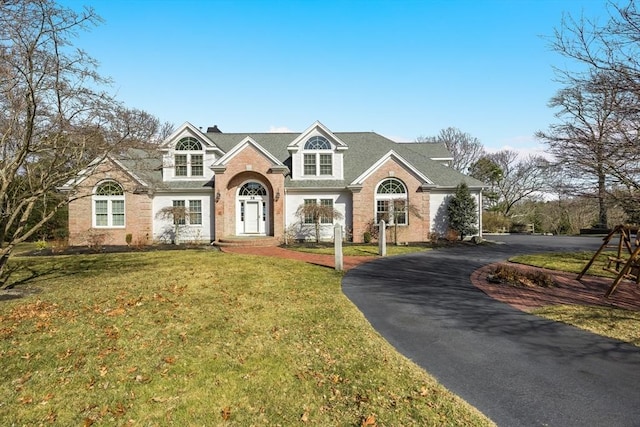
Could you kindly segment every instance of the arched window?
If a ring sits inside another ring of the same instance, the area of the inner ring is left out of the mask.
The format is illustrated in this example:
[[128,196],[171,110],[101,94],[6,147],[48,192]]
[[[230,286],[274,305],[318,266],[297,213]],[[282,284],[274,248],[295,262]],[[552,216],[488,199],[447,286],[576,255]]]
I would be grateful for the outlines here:
[[203,149],[199,141],[192,137],[185,137],[180,140],[176,146],[176,150],[181,151],[199,151]]
[[305,144],[304,149],[307,150],[331,150],[331,145],[327,139],[321,136],[314,136],[309,138]]
[[376,223],[383,219],[388,224],[407,225],[407,216],[408,196],[406,186],[400,180],[393,178],[389,178],[379,183],[376,192],[375,200],[376,206]]
[[177,153],[174,155],[175,171],[175,177],[201,177],[204,175],[203,158],[203,153],[194,153],[202,150],[202,145],[198,140],[192,137],[186,137],[179,140],[175,148]]
[[304,176],[319,175],[329,176],[333,175],[333,152],[326,153],[318,152],[321,151],[326,151],[332,149],[331,145],[327,139],[321,136],[313,136],[307,140],[304,146],[304,151],[316,151],[314,152],[306,152],[303,156],[303,172]]
[[123,189],[121,185],[114,181],[104,181],[97,185],[94,190],[93,201],[93,222],[95,227],[125,227],[125,197]]
[[247,182],[240,188],[239,193],[240,196],[266,196],[267,192],[265,188],[260,183],[256,182]]

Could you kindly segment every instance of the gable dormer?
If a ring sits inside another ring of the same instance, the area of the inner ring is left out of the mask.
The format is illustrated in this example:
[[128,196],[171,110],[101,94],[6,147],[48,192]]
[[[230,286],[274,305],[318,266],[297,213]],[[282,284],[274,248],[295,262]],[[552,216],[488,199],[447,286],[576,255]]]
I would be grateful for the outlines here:
[[253,162],[265,164],[264,170],[258,169],[266,173],[280,173],[285,175],[290,171],[286,166],[272,154],[248,135],[242,141],[232,148],[212,165],[211,168],[215,173],[224,173],[231,162],[237,157],[244,152],[251,151],[254,153],[248,156],[252,159],[252,163],[244,163],[240,166],[246,170],[254,170]]
[[319,122],[315,122],[313,125],[303,132],[293,141],[287,146],[292,158],[292,180],[299,180],[304,179],[309,180],[339,180],[344,178],[344,168],[343,153],[349,147],[327,128]]
[[189,123],[187,121],[171,135],[164,140],[159,149],[163,154],[163,181],[184,180],[209,180],[213,177],[213,173],[209,168],[216,160],[224,154],[206,135]]

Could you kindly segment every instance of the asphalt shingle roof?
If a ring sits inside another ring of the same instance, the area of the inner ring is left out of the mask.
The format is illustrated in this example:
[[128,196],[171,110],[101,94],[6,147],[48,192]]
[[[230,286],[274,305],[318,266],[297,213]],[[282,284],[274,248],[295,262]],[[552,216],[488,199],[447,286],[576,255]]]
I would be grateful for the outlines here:
[[[397,143],[374,132],[335,132],[334,135],[345,143],[349,148],[343,152],[344,168],[344,180],[291,180],[290,176],[286,177],[285,186],[292,188],[345,188],[380,159],[392,150],[427,177],[438,187],[451,188],[463,182],[472,187],[482,187],[483,183],[452,169],[433,159],[451,158],[444,144],[424,143]],[[158,150],[130,150],[127,155],[118,159],[123,165],[153,188],[180,189],[194,189],[213,186],[212,180],[205,184],[201,181],[162,181],[162,153]],[[228,152],[247,137],[251,138],[285,165],[291,166],[291,157],[287,148],[301,133],[208,133],[204,135],[224,152]]]

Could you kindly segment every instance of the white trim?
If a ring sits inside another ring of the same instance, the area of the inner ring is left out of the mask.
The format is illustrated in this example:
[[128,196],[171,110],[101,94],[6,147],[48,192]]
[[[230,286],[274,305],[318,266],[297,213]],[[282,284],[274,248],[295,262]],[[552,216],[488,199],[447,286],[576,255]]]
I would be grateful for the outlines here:
[[[265,183],[255,179],[247,179],[238,186],[235,192],[235,205],[236,209],[235,234],[241,236],[266,236],[270,235],[271,229],[270,225],[271,219],[269,214],[273,197]],[[256,203],[258,206],[258,222],[257,226],[258,230],[255,232],[246,232],[246,217],[247,213],[246,209],[242,212],[242,206],[248,203]],[[256,182],[265,189],[266,196],[241,196],[239,193],[246,183]],[[243,215],[245,220],[241,220]]]
[[395,160],[410,171],[424,183],[430,185],[435,185],[430,179],[393,150],[391,150],[382,157],[362,174],[349,184],[351,186],[355,186],[362,185],[364,181],[383,165],[388,160],[393,158]]
[[[106,178],[96,183],[92,190],[91,204],[92,228],[101,229],[122,229],[126,228],[126,200],[124,187],[121,183],[114,179]],[[112,182],[119,186],[123,193],[122,195],[97,195],[96,192],[97,188],[108,182]],[[96,204],[97,201],[103,201],[107,202],[106,206],[107,208],[106,213],[107,225],[98,225],[96,219],[97,219]],[[113,225],[113,201],[121,201],[123,206],[122,216],[123,214],[123,225]]]
[[281,168],[283,167],[288,169],[284,164],[254,140],[248,136],[230,150],[216,161],[211,167],[211,169],[223,167],[238,154],[242,151],[248,146],[252,146],[256,149],[262,154],[276,166]]
[[[81,184],[86,179],[93,175],[98,167],[103,163],[109,160],[116,164],[121,170],[139,184],[145,187],[150,187],[147,183],[127,168],[118,160],[114,158],[109,154],[102,158],[98,157],[91,161],[88,166],[80,171],[77,176],[69,180],[59,188],[62,191],[69,191]],[[107,179],[116,180],[112,178],[104,178]]]
[[162,142],[159,147],[160,151],[167,151],[173,149],[175,146],[176,142],[185,137],[189,136],[198,140],[203,146],[203,151],[215,151],[221,154],[225,153],[211,140],[203,133],[189,122],[186,122],[182,125]]
[[311,136],[320,135],[326,138],[331,143],[336,146],[336,150],[344,150],[348,149],[348,145],[341,140],[332,132],[328,128],[318,121],[316,121],[289,144],[287,148],[290,151],[296,151],[305,148],[300,144],[307,141]]

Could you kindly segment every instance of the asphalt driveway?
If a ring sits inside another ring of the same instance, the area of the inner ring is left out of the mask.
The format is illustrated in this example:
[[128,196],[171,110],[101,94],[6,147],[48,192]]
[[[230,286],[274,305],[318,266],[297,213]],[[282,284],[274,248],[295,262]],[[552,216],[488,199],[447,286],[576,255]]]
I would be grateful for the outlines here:
[[343,279],[343,291],[364,314],[376,330],[402,353],[437,378],[439,382],[477,408],[500,426],[640,426],[640,351],[637,347],[582,331],[570,326],[545,320],[525,313],[492,299],[472,285],[469,276],[476,269],[486,264],[502,260],[516,254],[571,250],[597,250],[602,239],[589,237],[505,236],[491,240],[502,240],[504,244],[458,247],[376,260],[350,270]]

